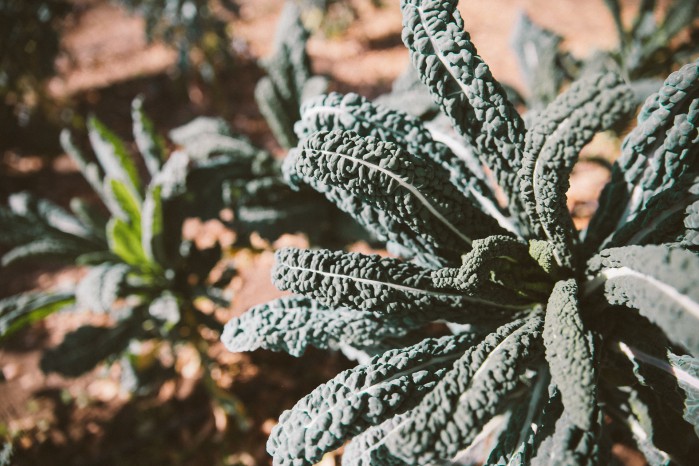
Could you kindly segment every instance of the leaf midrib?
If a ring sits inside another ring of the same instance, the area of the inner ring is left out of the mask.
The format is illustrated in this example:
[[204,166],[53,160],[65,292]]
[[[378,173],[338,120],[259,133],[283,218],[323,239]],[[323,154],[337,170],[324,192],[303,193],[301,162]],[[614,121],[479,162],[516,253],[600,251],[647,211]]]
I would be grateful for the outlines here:
[[610,280],[620,277],[633,277],[647,282],[669,298],[677,303],[684,309],[691,313],[695,318],[699,319],[699,304],[686,294],[681,293],[671,286],[649,275],[637,271],[625,266],[620,267],[606,268],[599,271],[595,278],[587,282],[591,285],[585,294],[589,294],[595,289]]
[[[377,397],[370,392],[375,388],[382,385],[387,385],[399,378],[409,376],[422,370],[433,366],[447,363],[460,357],[461,353],[458,351],[452,354],[431,357],[431,358],[415,366],[411,366],[399,371],[385,379],[374,381],[369,385],[351,393],[347,399],[357,399],[364,394],[370,394],[371,397]],[[329,408],[315,413],[310,422],[302,428],[307,429],[313,425],[324,415],[345,406],[340,403],[336,403]],[[304,408],[304,412],[310,416],[311,412]],[[341,381],[338,383],[345,385]],[[353,402],[351,406],[356,406]],[[384,362],[383,367],[387,363]]]
[[332,155],[344,158],[365,166],[369,168],[380,172],[394,180],[411,194],[438,220],[464,242],[471,246],[473,240],[462,233],[427,200],[427,198],[405,179],[377,165],[355,157],[335,151],[308,148],[308,150],[314,152],[326,155]]
[[355,277],[350,275],[324,271],[300,266],[282,262],[279,264],[292,270],[298,270],[304,272],[308,272],[315,273],[326,276],[345,280],[349,280],[375,286],[382,286],[392,288],[410,293],[421,294],[432,296],[445,296],[461,298],[466,297],[462,294],[442,291],[427,290],[393,283],[359,277]]
[[426,290],[403,285],[347,275],[299,266],[280,261],[279,264],[292,270],[298,270],[304,272],[309,272],[340,279],[355,281],[374,286],[381,286],[407,292],[407,293],[422,294],[432,296],[439,296],[452,297],[469,302],[507,309],[518,310],[525,310],[531,308],[532,304],[513,305],[495,302],[488,300],[458,293],[442,291]]

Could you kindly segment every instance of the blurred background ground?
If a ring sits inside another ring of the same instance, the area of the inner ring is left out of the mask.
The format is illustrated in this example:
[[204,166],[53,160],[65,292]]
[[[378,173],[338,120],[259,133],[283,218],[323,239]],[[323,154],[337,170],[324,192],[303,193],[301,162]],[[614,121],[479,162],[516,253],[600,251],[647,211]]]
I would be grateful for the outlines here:
[[[199,384],[199,364],[192,355],[179,354],[182,377],[175,383],[164,386],[155,397],[130,397],[114,381],[114,369],[98,369],[85,376],[72,380],[43,375],[37,366],[42,349],[58,344],[64,334],[90,319],[97,321],[104,317],[58,314],[16,336],[0,350],[0,433],[16,435],[15,464],[108,465],[114,464],[251,465],[271,464],[264,450],[264,442],[279,413],[318,385],[352,364],[337,354],[314,352],[298,359],[262,351],[251,354],[229,354],[219,343],[211,349],[223,369],[216,377],[242,400],[252,425],[243,433],[210,408]],[[56,73],[44,83],[49,96],[68,114],[67,121],[79,126],[87,113],[94,113],[119,134],[128,139],[131,118],[129,102],[139,94],[144,96],[145,108],[161,134],[200,115],[223,115],[236,131],[248,135],[255,143],[282,155],[254,103],[253,88],[262,73],[256,60],[269,54],[282,0],[236,0],[239,14],[226,16],[234,59],[230,69],[213,84],[197,79],[176,79],[177,53],[166,44],[146,41],[143,18],[107,0],[73,0],[71,11],[60,26],[60,53],[55,64]],[[379,8],[369,0],[351,0],[352,10],[336,8],[329,24],[309,41],[309,51],[315,72],[331,77],[332,89],[374,97],[389,90],[392,82],[408,65],[408,55],[400,39],[401,23],[397,0],[384,0]],[[519,10],[523,9],[538,23],[566,37],[565,47],[582,57],[596,48],[610,48],[615,42],[614,25],[601,0],[489,0],[462,0],[459,7],[476,46],[497,79],[521,89],[521,80],[508,41]],[[0,139],[0,203],[11,193],[25,189],[65,206],[71,197],[93,195],[72,162],[58,149],[56,132],[19,128]],[[233,305],[226,315],[219,316],[223,321],[277,295],[269,280],[272,252],[258,248],[232,256],[239,271]],[[608,174],[599,164],[587,163],[575,168],[569,202],[580,228],[594,211],[597,194]],[[0,279],[0,298],[26,289],[51,287],[79,276],[80,269],[59,270],[48,268],[16,270]],[[643,462],[630,452],[629,465]],[[628,13],[637,2],[624,1]]]

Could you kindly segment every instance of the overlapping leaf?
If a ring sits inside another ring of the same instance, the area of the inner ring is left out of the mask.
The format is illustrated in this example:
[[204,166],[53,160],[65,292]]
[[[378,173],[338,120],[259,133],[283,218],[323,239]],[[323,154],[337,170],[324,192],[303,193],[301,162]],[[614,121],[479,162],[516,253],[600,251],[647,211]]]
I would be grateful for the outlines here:
[[524,159],[518,176],[521,197],[530,220],[532,231],[538,238],[550,240],[555,247],[555,256],[560,266],[571,269],[575,261],[573,254],[576,247],[577,237],[566,203],[566,193],[569,187],[569,176],[581,150],[597,132],[609,128],[633,110],[633,103],[630,90],[616,75],[610,73],[591,76],[576,82],[545,109],[527,133]]
[[27,293],[13,296],[0,300],[0,342],[15,332],[27,325],[40,320],[53,313],[74,303],[75,298],[72,292],[56,292],[48,294],[39,292],[37,293]]
[[471,251],[462,256],[462,265],[458,268],[443,268],[432,272],[434,283],[441,287],[452,287],[460,291],[477,296],[488,296],[497,303],[508,304],[539,302],[545,301],[550,289],[549,279],[541,268],[532,260],[526,244],[514,238],[507,236],[494,235],[473,242]]
[[588,276],[592,279],[587,285],[587,294],[602,288],[606,299],[612,304],[617,304],[637,309],[643,315],[663,329],[673,342],[684,345],[693,355],[699,354],[699,335],[696,331],[699,321],[699,287],[696,282],[699,278],[699,257],[692,252],[663,246],[626,246],[628,247],[606,249],[588,261]]
[[111,198],[110,204],[118,207],[119,213],[119,218],[127,222],[140,234],[141,222],[141,214],[142,200],[139,194],[133,191],[130,186],[115,178],[105,177],[104,187],[105,195]]
[[135,141],[139,151],[151,176],[153,176],[158,173],[164,161],[165,155],[164,142],[160,136],[156,133],[153,123],[143,110],[143,98],[137,98],[133,100],[131,113],[133,122],[133,132]]
[[540,444],[536,454],[529,463],[533,466],[552,466],[563,465],[600,466],[606,463],[601,459],[603,455],[598,440],[602,430],[603,416],[599,410],[596,414],[595,424],[592,429],[586,430],[580,429],[565,410],[555,424],[553,434],[543,439]]
[[379,256],[337,252],[285,249],[277,252],[277,260],[273,273],[273,281],[278,288],[309,296],[328,306],[341,306],[368,311],[378,315],[399,316],[409,322],[422,323],[441,318],[455,321],[468,320],[495,321],[527,312],[532,308],[533,303],[504,304],[499,300],[497,294],[487,295],[469,294],[468,290],[461,290],[441,273],[437,278],[433,271],[410,263]]
[[405,0],[401,5],[403,16],[403,41],[410,51],[411,61],[436,101],[450,118],[456,130],[476,149],[481,160],[492,170],[499,185],[508,195],[510,211],[514,214],[521,212],[521,205],[518,196],[519,187],[516,182],[516,174],[520,167],[524,142],[524,123],[508,99],[502,87],[493,77],[488,67],[477,53],[468,33],[463,30],[463,23],[454,0]]
[[695,232],[699,224],[694,218],[699,202],[699,177],[688,175],[679,178],[673,187],[665,190],[651,197],[645,207],[631,220],[618,229],[601,244],[603,248],[631,245],[657,244],[677,242],[688,248],[696,244]]
[[560,392],[563,405],[570,421],[582,430],[590,430],[597,414],[597,375],[593,334],[583,325],[578,300],[578,287],[575,280],[558,281],[553,290],[547,306],[543,334],[543,338],[546,349],[546,359],[549,364],[552,381]]
[[39,259],[57,259],[70,261],[75,259],[86,253],[88,253],[94,248],[90,247],[86,248],[83,243],[67,238],[49,238],[39,239],[15,247],[3,255],[0,264],[4,267],[26,261],[35,261]]
[[165,234],[164,227],[162,198],[161,193],[163,188],[158,184],[153,183],[148,189],[142,210],[142,221],[140,230],[141,236],[142,249],[145,255],[151,262],[166,265],[168,262],[164,252],[165,248],[163,235]]
[[423,464],[431,461],[449,459],[472,442],[489,419],[503,409],[506,395],[518,387],[527,365],[538,352],[538,345],[534,342],[540,338],[543,321],[540,317],[533,317],[525,322],[517,321],[502,326],[479,344],[469,349],[458,359],[447,373],[410,413],[409,419],[387,437],[386,442],[393,454],[403,459],[409,464]]
[[541,437],[545,435],[550,428],[551,417],[559,414],[559,410],[552,414],[553,403],[557,400],[551,398],[548,390],[550,377],[547,371],[543,370],[538,374],[536,381],[531,388],[531,395],[528,403],[514,403],[507,414],[506,420],[496,444],[492,448],[484,464],[491,466],[521,466],[528,463],[541,442]]
[[341,210],[349,214],[363,227],[377,239],[386,241],[390,245],[396,245],[400,250],[400,255],[409,259],[413,258],[423,265],[435,267],[447,264],[456,265],[456,261],[450,261],[443,257],[438,256],[429,240],[419,235],[394,216],[382,210],[364,202],[361,193],[355,194],[341,186],[334,186],[319,182],[316,178],[301,178],[295,168],[298,151],[292,151],[287,156],[282,167],[286,182],[296,189],[302,181],[308,184],[321,193]]
[[82,309],[100,313],[110,312],[116,300],[120,298],[126,280],[127,274],[131,271],[131,267],[124,263],[112,264],[109,263],[96,266],[90,269],[88,273],[79,283],[75,292],[77,306]]
[[262,305],[254,307],[238,318],[228,322],[221,339],[230,351],[252,351],[260,348],[278,351],[284,351],[294,356],[301,356],[308,346],[329,349],[347,345],[360,348],[378,346],[390,339],[396,339],[404,336],[410,328],[409,322],[399,317],[394,319],[380,318],[373,313],[344,308],[334,309],[323,306],[308,298],[295,296],[278,299]]
[[[586,238],[587,250],[596,249],[606,237],[635,217],[646,205],[652,196],[670,187],[680,175],[698,171],[696,127],[693,132],[690,127],[696,119],[696,100],[699,96],[699,62],[694,62],[683,67],[668,77],[659,91],[647,100],[640,112],[637,125],[624,141],[621,157],[615,163],[610,181],[600,196],[600,205],[596,214],[591,221]],[[665,172],[673,176],[664,177]]]
[[105,175],[100,165],[94,161],[88,159],[75,142],[72,134],[69,130],[65,129],[60,133],[60,140],[61,146],[66,153],[76,164],[80,170],[83,176],[90,185],[96,194],[98,194],[112,213],[116,207],[110,204],[108,199],[105,195],[102,181]]
[[646,387],[636,385],[617,392],[616,408],[609,411],[614,415],[622,418],[622,422],[626,424],[637,446],[650,465],[692,465],[699,452],[699,448],[696,443],[696,434],[693,426],[682,419],[682,414],[667,408],[662,396],[656,396]]
[[673,374],[677,379],[679,387],[684,391],[685,398],[684,419],[694,426],[695,433],[699,436],[699,360],[686,355],[680,356],[670,353],[668,354]]
[[449,182],[449,175],[437,165],[428,163],[413,156],[390,143],[385,143],[372,138],[362,138],[351,132],[336,131],[329,133],[318,133],[303,142],[298,152],[293,158],[293,171],[306,182],[315,185],[336,187],[361,197],[364,203],[383,211],[395,221],[408,227],[425,240],[436,250],[454,251],[458,254],[469,249],[473,240],[495,233],[505,233],[493,219],[471,205]]
[[374,358],[369,363],[344,372],[316,389],[297,403],[294,407],[281,415],[279,424],[272,431],[267,446],[276,464],[312,464],[320,460],[323,454],[340,446],[343,441],[408,409],[423,396],[431,390],[447,369],[475,339],[472,335],[464,335],[425,340],[419,344],[403,349],[392,350]]
[[45,199],[38,199],[26,192],[11,195],[8,200],[8,208],[0,207],[0,243],[10,248],[2,255],[1,265],[5,267],[18,263],[44,258],[67,260],[74,260],[84,254],[93,253],[105,247],[98,233],[61,207]]
[[407,466],[405,462],[391,453],[385,443],[385,439],[390,433],[399,428],[403,423],[407,421],[410,415],[408,411],[408,413],[397,415],[389,419],[378,425],[369,428],[359,435],[355,436],[350,443],[344,447],[342,461],[343,466],[370,466],[379,464],[387,466]]
[[446,145],[433,139],[431,133],[419,119],[405,113],[376,104],[354,93],[344,95],[332,93],[308,101],[301,107],[301,120],[295,124],[295,130],[300,138],[308,137],[316,132],[338,130],[352,131],[363,137],[371,136],[381,140],[394,143],[409,153],[426,161],[431,160],[437,163],[450,172],[450,182],[461,191],[474,205],[499,221],[500,225],[512,232],[516,231],[510,220],[503,215],[484,176],[477,159],[461,159]]
[[147,259],[143,250],[140,236],[134,231],[130,225],[118,218],[113,218],[107,223],[107,238],[110,250],[128,264],[135,266],[141,266],[147,263]]
[[92,147],[98,160],[106,175],[122,182],[126,184],[136,192],[141,192],[141,181],[136,167],[123,142],[102,123],[93,116],[88,122],[88,133]]
[[275,40],[275,49],[273,55],[262,63],[268,75],[259,80],[255,89],[255,99],[273,134],[281,146],[285,148],[293,147],[298,141],[294,131],[294,122],[299,119],[299,108],[303,98],[311,97],[307,95],[325,91],[326,82],[324,78],[318,77],[311,78],[311,67],[306,51],[306,42],[309,36],[301,20],[301,10],[297,2],[285,2],[277,29]]
[[[278,287],[305,295],[277,300],[229,323],[224,338],[233,350],[279,349],[300,355],[308,345],[367,348],[433,320],[450,322],[455,339],[501,327],[473,347],[471,342],[441,361],[437,370],[403,370],[403,363],[388,359],[419,347],[391,351],[321,387],[284,415],[267,445],[277,464],[311,464],[354,435],[343,460],[347,464],[457,464],[485,437],[503,429],[486,465],[605,465],[611,456],[608,428],[621,428],[655,464],[688,458],[697,441],[684,435],[696,425],[696,359],[674,353],[698,353],[699,296],[695,296],[699,260],[693,252],[699,226],[695,181],[697,174],[698,62],[671,76],[656,95],[647,101],[615,167],[599,212],[586,234],[583,249],[566,207],[567,180],[582,148],[599,131],[615,127],[635,106],[633,93],[616,75],[588,73],[546,109],[528,118],[529,131],[472,45],[454,0],[403,0],[404,38],[417,73],[464,140],[453,137],[436,123],[428,124],[352,94],[322,96],[305,105],[297,129],[303,140],[283,163],[284,178],[295,188],[307,183],[354,217],[402,259],[320,251],[283,250],[278,255],[273,277]],[[551,80],[543,98],[552,98],[561,83],[559,38],[524,24],[536,38],[522,40],[525,57],[545,60]],[[495,204],[479,208],[479,194],[492,201],[490,189],[478,187],[491,173],[508,197],[511,220]],[[652,2],[644,2],[632,33],[652,39]],[[676,31],[677,9],[669,9],[667,29]],[[675,422],[681,432],[676,440],[667,435]],[[598,69],[609,67],[608,55]],[[583,262],[603,248],[584,268]]]

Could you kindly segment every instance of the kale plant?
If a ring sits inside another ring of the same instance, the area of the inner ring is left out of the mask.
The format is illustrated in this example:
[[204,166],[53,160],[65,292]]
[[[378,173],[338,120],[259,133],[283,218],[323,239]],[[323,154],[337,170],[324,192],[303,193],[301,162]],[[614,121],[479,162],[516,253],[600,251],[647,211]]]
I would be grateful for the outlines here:
[[[285,2],[276,29],[273,54],[260,62],[267,73],[258,82],[255,89],[255,97],[258,107],[279,146],[288,150],[299,142],[294,130],[294,124],[300,117],[300,107],[302,102],[316,97],[326,90],[328,82],[324,76],[314,75],[306,47],[311,32],[303,25],[302,17],[321,5],[290,0]],[[350,218],[338,211],[321,195],[311,189],[290,190],[284,182],[280,165],[273,172],[245,183],[242,196],[231,199],[230,205],[236,207],[237,228],[244,232],[254,230],[270,238],[276,237],[285,232],[305,232],[313,242],[346,242],[366,237],[366,233]],[[322,220],[311,225],[307,223],[308,214]],[[241,192],[241,189],[230,189],[231,193]]]
[[[80,199],[73,199],[70,212],[45,199],[37,199],[27,193],[12,194],[7,208],[0,208],[1,243],[10,248],[1,256],[4,270],[20,262],[57,260],[87,267],[87,271],[74,288],[26,293],[0,300],[0,338],[4,340],[17,330],[58,310],[71,308],[110,314],[114,324],[105,327],[83,326],[68,334],[62,343],[46,352],[41,363],[43,371],[78,376],[102,361],[124,356],[129,364],[135,357],[133,342],[148,340],[164,341],[172,345],[192,345],[199,353],[204,363],[209,365],[208,346],[199,329],[206,328],[219,332],[222,326],[210,312],[203,312],[203,300],[224,307],[230,304],[223,290],[235,273],[227,268],[214,277],[211,272],[220,261],[224,252],[219,244],[199,250],[183,233],[184,222],[189,217],[214,218],[229,204],[226,183],[257,178],[271,172],[276,165],[271,155],[254,147],[244,138],[234,136],[221,120],[199,119],[172,132],[172,139],[180,146],[166,158],[166,146],[142,110],[140,99],[133,104],[133,134],[143,162],[137,165],[127,149],[126,144],[94,117],[88,121],[88,135],[96,158],[82,152],[67,131],[62,134],[62,143],[104,205],[101,210]],[[150,377],[151,373],[143,374],[134,367],[133,375]]]
[[299,109],[301,102],[307,98],[324,92],[328,81],[322,76],[313,76],[306,48],[309,33],[301,21],[302,9],[295,1],[286,1],[277,27],[274,43],[274,53],[267,59],[262,61],[262,66],[268,73],[258,81],[255,90],[255,97],[259,108],[277,141],[281,146],[287,149],[296,145],[298,141],[293,130],[294,122],[300,118]]
[[[266,238],[275,238],[286,231],[307,231],[313,241],[327,234],[328,222],[318,222],[309,229],[306,220],[310,214],[335,217],[330,203],[314,191],[293,192],[283,181],[280,164],[270,153],[254,146],[245,136],[234,134],[224,119],[200,117],[169,132],[169,138],[178,147],[166,159],[166,142],[155,133],[152,121],[143,112],[141,99],[136,99],[132,108],[134,140],[142,159],[136,164],[123,141],[93,117],[88,122],[88,136],[96,158],[84,154],[67,130],[60,141],[104,205],[101,209],[82,199],[72,199],[70,212],[46,199],[38,199],[26,192],[11,195],[7,207],[0,207],[0,244],[9,248],[1,255],[0,264],[5,269],[26,262],[55,262],[87,266],[89,271],[74,288],[23,293],[0,300],[0,340],[56,311],[71,308],[111,314],[115,319],[114,327],[83,327],[68,335],[63,344],[45,354],[41,368],[71,376],[81,375],[103,360],[130,353],[126,351],[132,341],[158,339],[175,344],[194,344],[206,361],[206,342],[198,335],[201,326],[220,332],[223,326],[211,314],[200,311],[203,300],[225,308],[231,303],[223,291],[236,272],[227,268],[213,281],[210,274],[226,253],[218,243],[204,250],[196,249],[194,239],[185,239],[183,229],[186,219],[221,220],[242,239],[256,231]],[[102,340],[96,349],[91,342]],[[236,245],[245,246],[244,238]]]
[[[667,5],[660,20],[659,6],[655,0],[641,1],[630,25],[626,28],[621,16],[621,6],[618,0],[604,0],[614,21],[618,38],[618,47],[608,50],[598,50],[586,59],[577,58],[561,48],[563,37],[534,23],[525,13],[521,14],[511,40],[528,92],[526,103],[531,108],[538,109],[554,100],[565,83],[595,72],[606,71],[619,72],[630,85],[641,102],[658,88],[661,82],[657,78],[665,76],[673,69],[692,60],[699,52],[696,39],[699,31],[695,23],[699,13],[699,0],[675,0]],[[506,88],[509,94],[514,89]]]
[[[435,136],[419,119],[354,95],[329,94],[303,104],[296,130],[300,142],[284,161],[285,176],[293,186],[311,185],[386,243],[395,258],[323,250],[279,250],[272,280],[281,289],[296,293],[256,307],[227,324],[222,339],[232,352],[262,348],[301,355],[308,346],[345,349],[363,356],[360,364],[317,388],[281,416],[266,445],[276,464],[311,465],[346,442],[342,464],[467,464],[477,446],[484,448],[487,465],[611,465],[611,444],[620,441],[634,444],[652,464],[693,464],[699,454],[699,302],[697,241],[699,224],[699,139],[697,132],[699,101],[699,61],[675,71],[643,105],[635,127],[627,137],[589,229],[576,232],[566,205],[569,175],[583,146],[598,132],[627,119],[636,107],[633,93],[618,75],[608,72],[585,76],[525,123],[477,53],[453,0],[402,0],[403,37],[416,70],[460,138]],[[427,324],[448,322],[451,334],[437,338],[424,335]]]
[[[641,2],[630,27],[625,27],[621,15],[621,6],[619,0],[604,0],[614,20],[618,36],[619,49],[608,53],[608,57],[618,64],[625,77],[632,80],[668,72],[674,64],[689,60],[699,52],[699,47],[696,41],[699,31],[696,21],[699,16],[699,0],[675,0],[667,5],[659,22],[657,12],[660,8],[656,0],[645,0]],[[680,37],[681,31],[687,31],[686,37]]]
[[[178,68],[182,71],[196,70],[208,83],[214,81],[217,77],[216,73],[229,67],[233,59],[230,34],[227,30],[227,24],[210,0],[124,0],[116,2],[142,15],[145,21],[146,35],[149,41],[160,40],[174,47],[178,54]],[[233,0],[221,0],[218,4],[218,10],[224,10],[230,13],[237,13],[238,8]],[[192,52],[201,56],[197,61],[192,59]]]

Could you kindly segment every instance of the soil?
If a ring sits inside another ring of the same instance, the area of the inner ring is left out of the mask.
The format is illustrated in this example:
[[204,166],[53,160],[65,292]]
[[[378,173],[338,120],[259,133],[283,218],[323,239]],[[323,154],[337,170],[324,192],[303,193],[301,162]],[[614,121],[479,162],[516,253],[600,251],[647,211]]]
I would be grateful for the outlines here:
[[[41,374],[38,363],[43,350],[60,342],[64,334],[86,322],[100,324],[104,316],[57,314],[21,333],[0,348],[0,434],[12,434],[16,450],[12,464],[109,465],[134,464],[219,465],[270,465],[264,442],[280,413],[321,383],[352,364],[339,354],[313,351],[299,359],[264,351],[247,354],[230,354],[211,336],[211,354],[222,368],[213,378],[242,401],[251,425],[245,432],[236,427],[234,419],[212,406],[203,389],[197,359],[185,352],[178,356],[196,369],[181,372],[177,380],[160,388],[155,395],[129,395],[117,384],[118,366],[100,368],[76,380]],[[86,114],[94,113],[121,136],[130,141],[130,101],[139,94],[145,97],[145,107],[161,134],[199,115],[223,115],[235,129],[269,150],[281,155],[252,99],[255,82],[262,74],[256,60],[268,54],[282,0],[237,0],[241,13],[230,22],[236,56],[232,72],[222,75],[214,83],[176,78],[176,53],[165,44],[146,42],[143,19],[106,0],[75,0],[75,8],[61,31],[64,54],[57,60],[57,74],[46,85],[55,100],[71,107],[69,121],[80,126]],[[408,64],[408,55],[400,39],[401,23],[397,0],[385,0],[379,9],[369,0],[351,0],[355,18],[346,25],[347,10],[334,10],[329,24],[308,43],[315,72],[329,76],[334,89],[373,97],[385,92]],[[523,85],[508,41],[519,10],[525,10],[537,22],[566,37],[565,46],[579,56],[614,45],[614,26],[601,0],[515,0],[461,1],[459,7],[475,44],[497,78],[521,90]],[[0,153],[0,202],[13,192],[28,190],[66,206],[72,196],[95,197],[70,160],[58,151],[33,152],[29,135]],[[271,251],[262,243],[257,249],[238,252],[233,258],[239,271],[232,308],[217,313],[222,322],[280,294],[270,283]],[[578,165],[572,176],[569,206],[580,229],[595,210],[597,196],[609,173],[604,165],[591,160]],[[82,270],[46,267],[20,270],[0,280],[0,297],[33,288],[47,289],[79,278]],[[617,147],[618,141],[598,141],[585,151],[595,157]],[[618,445],[617,452],[629,464],[644,464],[639,454]],[[335,464],[337,455],[331,454],[321,464]],[[634,1],[623,1],[628,14]],[[303,238],[291,237],[284,241],[303,242]]]

